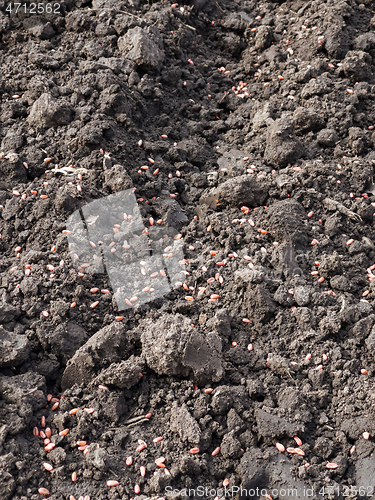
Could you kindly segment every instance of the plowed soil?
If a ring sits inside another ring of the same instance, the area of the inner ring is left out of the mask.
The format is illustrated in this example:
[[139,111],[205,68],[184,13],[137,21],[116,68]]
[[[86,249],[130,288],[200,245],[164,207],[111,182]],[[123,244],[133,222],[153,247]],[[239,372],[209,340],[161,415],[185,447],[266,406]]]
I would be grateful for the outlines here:
[[[69,0],[42,5],[41,15],[29,2],[18,5],[0,0],[0,253],[0,500],[100,500],[216,498],[254,499],[371,497],[375,486],[375,363],[375,286],[374,174],[375,158],[375,14],[372,0],[320,0],[259,3],[253,0],[193,0],[188,4],[134,0]],[[119,269],[126,269],[130,251],[139,266],[139,295],[126,297],[128,308],[120,310],[113,285],[105,272],[87,273],[69,249],[67,219],[90,203],[129,189],[138,204],[117,223],[104,228],[100,245],[106,245]],[[174,243],[184,250],[179,279],[169,279],[171,291],[156,298],[152,295],[152,273],[164,271],[143,263],[136,245],[157,227],[175,232]]]

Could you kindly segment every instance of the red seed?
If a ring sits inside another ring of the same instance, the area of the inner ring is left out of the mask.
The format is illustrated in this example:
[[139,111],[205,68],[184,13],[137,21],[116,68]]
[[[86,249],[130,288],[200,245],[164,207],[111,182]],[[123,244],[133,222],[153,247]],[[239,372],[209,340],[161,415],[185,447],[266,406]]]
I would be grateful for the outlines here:
[[354,453],[356,449],[355,445],[353,445],[350,449],[350,454],[353,454]]
[[365,369],[361,369],[361,374],[366,375],[368,374],[368,371]]
[[44,445],[47,445],[51,442],[50,439],[46,438],[45,440],[44,438]]
[[59,402],[58,402],[54,403],[54,405],[52,407],[53,412],[55,410],[59,407]]
[[56,445],[54,443],[50,443],[45,446],[45,451],[49,451],[53,450]]
[[285,450],[289,453],[293,453],[292,454],[296,453],[295,448],[292,448],[290,447]]
[[107,484],[107,486],[111,487],[115,487],[119,485],[119,482],[115,480],[108,480],[106,484]]
[[49,313],[46,311],[42,311],[42,315],[47,318],[48,316],[49,318]]
[[150,413],[148,413],[143,417],[147,419],[151,418],[152,414],[153,413],[148,412]]
[[253,345],[251,344],[249,344],[247,348],[250,352],[251,351],[253,350]]
[[334,469],[338,468],[338,464],[336,463],[327,463],[326,466],[326,468],[330,469]]
[[43,487],[41,487],[38,489],[38,493],[42,495],[49,495],[50,491],[49,493],[49,490]]
[[99,301],[96,301],[90,305],[90,309],[91,307],[92,309],[96,307],[99,303]]
[[364,432],[362,435],[365,440],[368,440],[370,436],[368,432]]
[[78,408],[75,408],[69,411],[70,416],[71,415],[75,415],[78,411]]
[[53,471],[53,466],[51,464],[47,463],[43,463],[43,467],[48,471]]
[[77,478],[77,473],[74,471],[71,476],[72,481],[75,482]]
[[161,436],[154,438],[153,441],[155,443],[157,443],[163,440],[163,437]]
[[65,436],[69,433],[69,429],[65,429],[59,432],[59,436]]
[[76,445],[81,447],[86,445],[87,443],[88,442],[84,441],[80,440],[82,441],[76,441]]
[[39,435],[39,431],[38,427],[34,427],[33,430],[33,434],[34,436],[38,436]]
[[129,466],[132,465],[133,461],[132,457],[130,456],[129,455],[126,459],[125,463]]
[[215,455],[219,454],[221,448],[219,447],[218,447],[214,449],[211,455],[213,456],[217,456]]
[[206,393],[209,394],[213,392],[213,388],[208,388],[204,389],[205,394]]
[[46,421],[45,416],[42,416],[41,421],[41,426],[44,427],[45,427],[46,423]]
[[295,438],[293,438],[297,444],[298,446],[302,446],[302,442],[300,438],[296,436],[293,437]]
[[296,448],[295,451],[296,454],[302,456],[306,455],[305,454],[305,453],[302,449],[298,448]]
[[196,447],[189,450],[190,455],[191,454],[195,454],[199,453],[200,449]]
[[140,475],[143,477],[145,477],[146,470],[144,466],[141,466],[140,469]]
[[50,438],[52,434],[52,432],[50,428],[49,427],[45,429],[45,434],[47,438]]
[[280,452],[284,452],[285,451],[285,447],[280,443],[276,443],[276,447]]
[[251,320],[247,319],[248,318],[243,318],[242,321],[246,323],[251,323]]
[[140,487],[137,483],[134,488],[134,492],[137,494],[141,493],[140,492]]
[[225,487],[229,485],[229,479],[227,478],[226,477],[223,481],[223,486]]
[[90,414],[94,413],[95,409],[93,408],[84,408],[84,412],[85,411],[89,414]]
[[45,440],[46,436],[45,432],[41,430],[40,432],[40,436],[43,440],[44,438]]

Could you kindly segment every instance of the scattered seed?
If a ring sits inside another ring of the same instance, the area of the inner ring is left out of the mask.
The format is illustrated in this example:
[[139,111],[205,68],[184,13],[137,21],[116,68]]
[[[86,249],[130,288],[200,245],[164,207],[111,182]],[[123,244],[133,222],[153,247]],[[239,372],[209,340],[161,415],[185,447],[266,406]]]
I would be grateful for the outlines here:
[[54,443],[50,443],[45,446],[45,451],[49,451],[53,450],[56,445]]
[[243,318],[242,321],[246,323],[252,323],[250,322],[252,321],[247,318]]
[[51,464],[47,463],[43,463],[43,466],[46,470],[51,472],[52,470],[53,472],[53,466]]
[[33,435],[35,436],[39,436],[39,431],[38,427],[34,427],[33,430]]
[[96,301],[90,305],[90,309],[91,307],[92,309],[96,307],[99,303],[99,301]]
[[59,432],[59,436],[65,436],[69,433],[69,429],[65,429]]
[[355,445],[353,445],[350,449],[350,454],[353,454],[354,453],[356,449]]
[[85,411],[89,414],[90,414],[94,413],[95,409],[93,408],[84,408],[84,412]]
[[141,493],[140,492],[140,487],[137,483],[134,488],[134,492],[137,494]]
[[280,443],[276,443],[276,447],[280,452],[284,452],[285,451],[285,447]]
[[85,441],[76,441],[76,445],[81,447],[86,445],[88,443]]
[[161,436],[154,438],[153,441],[155,443],[157,443],[163,440],[163,437]]
[[365,369],[361,369],[361,374],[366,375],[368,374],[368,371]]
[[77,478],[77,473],[74,471],[71,476],[72,481],[75,482]]
[[216,447],[218,448],[215,448],[211,454],[213,456],[217,456],[215,455],[219,454],[221,448],[220,447]]
[[249,344],[247,348],[250,352],[251,351],[253,350],[253,345],[251,344]]
[[75,408],[69,411],[70,416],[71,415],[75,415],[78,411],[78,408]]
[[57,409],[58,408],[60,403],[59,402],[55,402],[53,406],[52,405],[52,409],[53,411]]
[[368,440],[370,436],[368,432],[364,432],[362,435],[365,440]]
[[326,468],[330,469],[334,469],[338,468],[338,464],[336,463],[327,463],[326,466]]
[[132,465],[133,461],[132,457],[130,456],[129,455],[126,459],[125,463],[129,466]]
[[52,432],[50,428],[49,427],[45,429],[45,436],[48,438],[50,438],[52,434]]
[[43,487],[41,487],[38,489],[38,493],[42,495],[49,495],[50,491],[49,493],[49,490]]
[[226,477],[223,481],[223,486],[225,487],[229,485],[229,479],[227,478]]
[[191,454],[195,454],[199,453],[200,449],[196,447],[189,450],[190,455]]
[[45,416],[42,416],[41,421],[41,426],[44,428],[46,424],[46,421]]
[[115,480],[108,480],[106,484],[107,484],[107,486],[111,487],[115,487],[119,485],[119,482]]

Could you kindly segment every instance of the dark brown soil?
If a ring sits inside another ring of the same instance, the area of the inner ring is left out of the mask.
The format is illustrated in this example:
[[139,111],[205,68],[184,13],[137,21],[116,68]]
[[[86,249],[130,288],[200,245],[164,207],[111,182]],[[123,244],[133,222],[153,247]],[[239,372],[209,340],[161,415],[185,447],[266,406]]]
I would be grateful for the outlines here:
[[[193,0],[186,5],[138,0],[70,0],[52,3],[55,13],[34,14],[28,2],[19,7],[0,0],[0,173],[0,500],[100,500],[216,498],[370,498],[375,486],[375,413],[374,409],[375,289],[374,171],[375,161],[375,14],[372,0],[319,0],[258,3],[252,0]],[[95,243],[75,261],[72,239],[80,246],[98,217],[102,224]],[[175,254],[174,269],[163,263],[158,238],[167,233]],[[113,195],[127,192],[138,204],[128,208]],[[80,266],[95,250],[100,255],[92,269]],[[119,219],[94,200],[111,203]],[[151,255],[146,241],[156,234]],[[163,456],[165,468],[154,462]],[[157,283],[155,291],[141,291]],[[39,433],[55,445],[49,447]]]

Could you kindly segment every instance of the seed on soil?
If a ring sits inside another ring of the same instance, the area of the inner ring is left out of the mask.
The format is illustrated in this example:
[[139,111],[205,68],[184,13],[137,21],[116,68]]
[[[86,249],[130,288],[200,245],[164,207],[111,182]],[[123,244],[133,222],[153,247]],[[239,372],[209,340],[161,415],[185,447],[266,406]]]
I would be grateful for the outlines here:
[[128,457],[127,457],[125,462],[127,466],[128,464],[128,466],[132,465],[133,461],[132,457],[130,456]]
[[163,437],[161,436],[154,438],[153,441],[155,443],[157,443],[163,440]]
[[53,471],[53,466],[51,464],[47,463],[43,463],[43,467],[48,471]]
[[364,432],[362,435],[365,440],[368,440],[370,436],[368,432]]
[[119,485],[119,482],[115,480],[108,480],[106,484],[107,484],[107,486],[111,487],[115,487]]
[[211,454],[213,456],[215,456],[220,453],[220,449],[222,448],[218,447],[216,448],[215,448]]
[[141,493],[140,492],[140,487],[137,483],[134,488],[134,492],[137,494]]
[[49,495],[50,491],[49,493],[49,490],[43,487],[41,487],[38,489],[38,493],[42,495]]
[[191,454],[195,454],[199,453],[200,449],[196,447],[195,447],[189,450],[190,455]]
[[338,464],[336,463],[327,463],[326,466],[326,468],[330,469],[334,469],[338,468]]
[[74,471],[71,476],[72,483],[73,481],[74,483],[77,479],[77,473]]
[[284,452],[285,451],[285,447],[280,443],[276,443],[276,447],[280,452]]

